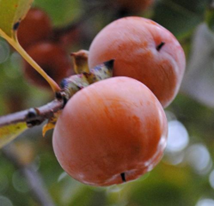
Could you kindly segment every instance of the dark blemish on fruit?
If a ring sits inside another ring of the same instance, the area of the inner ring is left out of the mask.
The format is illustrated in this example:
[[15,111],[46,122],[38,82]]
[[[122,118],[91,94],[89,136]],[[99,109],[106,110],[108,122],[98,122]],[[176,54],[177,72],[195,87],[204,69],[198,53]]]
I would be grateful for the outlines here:
[[16,22],[13,26],[13,30],[16,31],[18,28],[20,24],[20,21]]
[[165,44],[165,42],[162,42],[156,47],[157,51],[161,51],[160,50]]
[[121,173],[120,175],[123,182],[127,182],[126,181],[125,173]]

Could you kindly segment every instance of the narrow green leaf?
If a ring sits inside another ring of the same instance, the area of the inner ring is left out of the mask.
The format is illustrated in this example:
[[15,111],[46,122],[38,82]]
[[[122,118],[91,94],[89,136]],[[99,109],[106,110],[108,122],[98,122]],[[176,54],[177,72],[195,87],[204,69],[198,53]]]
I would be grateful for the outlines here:
[[205,22],[206,22],[208,26],[211,31],[214,31],[214,9],[213,8],[211,9],[212,8],[208,9],[207,10],[205,14]]
[[17,29],[19,23],[25,16],[27,12],[31,6],[33,0],[0,0],[0,36],[2,32],[7,36],[14,39],[15,34],[15,30]]
[[28,128],[25,122],[22,122],[20,123],[8,125],[1,127],[0,128],[0,148],[4,146],[8,143],[14,139]]

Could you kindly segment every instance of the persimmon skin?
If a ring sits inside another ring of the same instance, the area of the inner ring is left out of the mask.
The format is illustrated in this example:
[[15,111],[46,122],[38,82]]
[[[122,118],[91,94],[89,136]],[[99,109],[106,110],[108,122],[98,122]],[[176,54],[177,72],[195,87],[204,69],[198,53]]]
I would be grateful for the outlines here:
[[161,158],[166,144],[167,130],[167,122],[165,114],[161,105],[152,92],[144,85],[138,81],[128,77],[114,77],[93,84],[79,91],[69,100],[58,119],[53,135],[53,148],[56,156],[61,166],[69,175],[83,183],[95,186],[106,186],[123,183],[124,181],[122,177],[124,175],[126,181],[134,180],[145,173],[149,171],[157,165]]
[[[63,78],[67,77],[73,74],[74,73],[73,68],[72,62],[69,55],[67,53],[60,45],[55,43],[49,42],[40,42],[36,44],[27,49],[26,51],[38,64],[45,72],[59,84]],[[24,75],[29,82],[34,85],[43,88],[47,89],[51,89],[49,85],[45,79],[28,63],[24,60],[23,69]]]
[[114,76],[127,76],[138,80],[145,84],[154,93],[161,103],[163,107],[167,107],[175,97],[179,90],[184,73],[186,64],[184,52],[181,46],[173,34],[163,27],[152,20],[140,17],[125,17],[111,23],[99,32],[92,42],[89,51],[89,67],[92,68],[97,65],[110,59],[115,59],[114,66]]
[[128,11],[135,12],[140,12],[144,11],[150,7],[148,6],[151,6],[154,2],[154,0],[131,0],[133,1],[127,0],[115,0],[117,1],[113,1],[117,4],[119,4],[120,7],[124,9],[127,9]]
[[48,15],[42,10],[38,8],[31,8],[24,19],[21,22],[18,28],[17,34],[19,42],[24,49],[26,49],[37,42],[47,40],[52,34],[52,26],[51,21]]

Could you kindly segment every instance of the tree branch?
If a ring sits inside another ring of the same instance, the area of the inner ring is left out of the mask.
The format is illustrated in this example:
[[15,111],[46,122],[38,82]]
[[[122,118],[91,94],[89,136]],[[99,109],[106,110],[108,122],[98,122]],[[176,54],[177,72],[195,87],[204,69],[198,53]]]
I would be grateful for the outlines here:
[[35,200],[37,201],[39,205],[44,206],[55,206],[55,205],[46,188],[41,177],[37,171],[36,172],[35,167],[33,164],[29,165],[24,165],[20,160],[14,151],[9,147],[6,147],[2,149],[2,151],[5,157],[12,162],[14,166],[21,171],[22,175],[25,177],[30,188]]
[[29,127],[30,127],[41,124],[44,120],[52,118],[54,115],[54,113],[62,109],[64,105],[64,103],[63,99],[56,99],[51,102],[47,104],[37,108],[33,108],[22,111],[16,113],[10,114],[3,116],[0,117],[0,127],[3,126],[15,123],[22,122],[26,122],[28,126]]
[[87,86],[98,81],[103,80],[109,78],[113,76],[113,71],[114,59],[105,62],[91,69],[90,72],[84,72],[81,74],[73,75],[63,80],[62,90],[56,93],[56,99],[49,103],[43,106],[36,108],[31,108],[26,110],[11,114],[6,115],[0,117],[0,127],[21,122],[26,122],[28,127],[32,127],[40,124],[45,120],[54,117],[54,113],[55,113],[63,108],[68,100],[77,92]]

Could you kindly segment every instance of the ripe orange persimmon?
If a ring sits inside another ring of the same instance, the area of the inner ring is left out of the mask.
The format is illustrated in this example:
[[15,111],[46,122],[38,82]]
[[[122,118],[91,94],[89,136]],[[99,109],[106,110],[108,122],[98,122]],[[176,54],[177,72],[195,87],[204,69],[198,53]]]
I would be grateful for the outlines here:
[[152,169],[160,161],[166,144],[167,128],[167,122],[165,114],[161,105],[152,92],[142,83],[134,79],[127,77],[114,77],[93,84],[79,91],[69,100],[58,119],[53,134],[53,146],[55,154],[61,166],[69,175],[83,183],[96,186],[104,186],[123,183],[123,182],[133,180]]
[[113,1],[121,7],[121,8],[126,9],[129,11],[134,12],[138,12],[146,10],[148,7],[154,3],[154,0],[116,0],[115,2],[115,0]]
[[[58,83],[60,83],[62,79],[69,76],[74,73],[73,68],[72,62],[70,57],[66,52],[59,44],[48,42],[39,42],[26,50],[29,55],[35,60],[46,73]],[[49,85],[43,77],[33,68],[25,61],[24,62],[23,69],[25,77],[26,77],[28,81],[37,86],[50,89]]]
[[31,8],[24,19],[21,22],[18,28],[17,34],[19,42],[24,49],[25,49],[33,44],[34,44],[39,41],[43,41],[48,39],[51,36],[52,32],[52,26],[51,21],[48,15],[42,10],[38,8]]
[[91,68],[103,62],[113,59],[115,60],[114,65],[114,76],[126,76],[134,78],[142,82],[150,88],[150,89],[156,96],[164,107],[169,105],[176,95],[179,89],[185,69],[185,57],[183,49],[175,37],[165,28],[151,20],[140,17],[125,17],[127,18],[122,18],[113,22],[100,31],[91,44],[89,51],[89,67]]

